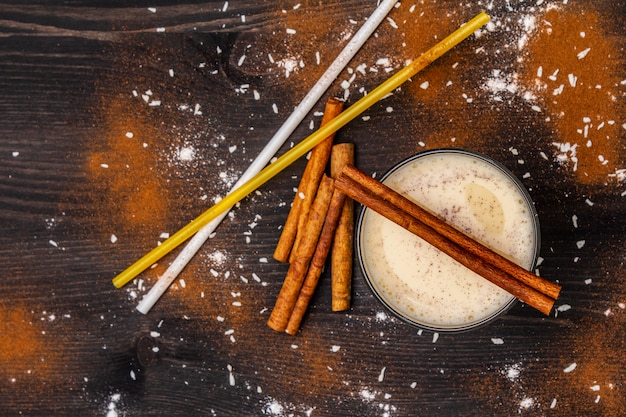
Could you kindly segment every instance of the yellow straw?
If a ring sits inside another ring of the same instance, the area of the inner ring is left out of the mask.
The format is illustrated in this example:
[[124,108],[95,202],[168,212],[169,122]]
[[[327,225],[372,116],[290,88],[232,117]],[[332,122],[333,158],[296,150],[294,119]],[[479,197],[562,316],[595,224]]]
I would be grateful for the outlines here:
[[380,85],[329,122],[288,151],[274,162],[261,171],[254,177],[226,196],[199,216],[162,243],[119,274],[113,280],[113,284],[119,288],[123,286],[160,259],[194,235],[204,226],[268,181],[288,166],[311,150],[316,145],[348,123],[445,53],[465,39],[491,19],[485,12],[481,13],[455,31]]

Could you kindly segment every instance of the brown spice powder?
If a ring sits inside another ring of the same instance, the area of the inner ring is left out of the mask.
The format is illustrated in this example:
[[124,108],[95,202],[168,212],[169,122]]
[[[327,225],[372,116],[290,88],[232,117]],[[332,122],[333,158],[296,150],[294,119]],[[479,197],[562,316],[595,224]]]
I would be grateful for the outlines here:
[[102,211],[97,218],[107,222],[106,231],[122,230],[141,235],[146,232],[146,226],[164,224],[167,217],[168,203],[168,189],[154,168],[159,158],[154,152],[153,139],[158,136],[154,128],[147,122],[139,109],[129,109],[130,100],[119,99],[108,103],[103,108],[103,136],[97,150],[92,153],[87,162],[86,170],[93,182],[98,185],[103,203],[99,206]]
[[581,183],[590,184],[607,182],[607,176],[624,167],[620,165],[626,160],[626,147],[623,140],[625,131],[622,126],[626,117],[626,107],[624,103],[625,88],[621,82],[624,78],[624,61],[619,39],[605,32],[609,24],[605,17],[595,11],[592,3],[583,6],[574,5],[561,9],[550,9],[541,16],[536,35],[530,40],[521,75],[521,79],[540,99],[548,114],[547,123],[554,126],[555,142],[567,144],[565,150],[577,145],[574,151],[561,156],[569,166],[576,169],[576,177]]
[[43,379],[50,373],[50,366],[47,360],[50,355],[50,350],[41,331],[36,324],[32,322],[30,314],[20,306],[1,306],[0,311],[0,356],[0,374],[6,377],[19,379],[27,375],[32,375]]

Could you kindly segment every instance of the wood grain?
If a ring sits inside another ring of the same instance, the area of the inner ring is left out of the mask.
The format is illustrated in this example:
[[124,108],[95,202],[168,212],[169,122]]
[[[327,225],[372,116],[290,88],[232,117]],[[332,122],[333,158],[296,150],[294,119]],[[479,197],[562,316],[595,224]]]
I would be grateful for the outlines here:
[[[541,275],[564,285],[556,314],[546,318],[521,303],[492,325],[464,334],[437,335],[411,327],[383,310],[369,291],[359,270],[355,269],[352,310],[333,314],[329,276],[324,273],[297,338],[275,333],[264,325],[288,267],[270,259],[305,162],[301,160],[241,203],[148,316],[134,311],[139,298],[155,279],[163,263],[120,291],[109,280],[157,243],[162,233],[173,233],[229,188],[227,181],[243,171],[307,90],[311,72],[319,71],[308,54],[305,68],[286,77],[284,68],[270,63],[266,53],[294,52],[314,41],[286,35],[287,19],[296,4],[248,1],[212,2],[163,2],[96,2],[0,1],[0,334],[0,415],[63,416],[143,415],[295,416],[414,415],[620,415],[624,408],[624,240],[626,234],[623,180],[581,185],[575,174],[553,159],[555,132],[545,118],[516,96],[498,103],[485,96],[484,83],[496,69],[517,72],[509,31],[497,31],[469,41],[410,84],[342,130],[336,140],[356,143],[356,167],[378,177],[397,161],[426,147],[464,146],[497,159],[521,178],[536,204],[542,228]],[[349,31],[372,11],[376,2],[358,1],[300,2],[301,17],[330,21],[321,66],[327,64]],[[548,2],[566,14],[576,7],[595,7],[607,35],[623,46],[624,2],[601,1],[582,6],[549,1],[532,9],[523,2],[495,4],[491,12],[503,23],[538,15]],[[167,210],[129,218],[129,191],[152,186]],[[378,58],[397,58],[403,48],[387,43],[391,22],[356,60],[374,68]],[[417,5],[448,12],[445,22],[461,20],[476,8],[443,1]],[[348,103],[386,77],[381,68],[355,80]],[[454,81],[446,94],[430,98],[419,85],[450,76]],[[294,134],[294,141],[306,136],[319,121],[325,98]],[[453,128],[474,128],[488,117],[491,128],[469,139]],[[189,162],[180,158],[183,148],[193,148],[196,157]],[[149,91],[162,105],[150,106],[141,97]],[[327,95],[343,95],[345,90],[336,84]],[[614,141],[625,144],[623,131]],[[563,371],[576,362],[574,372]]]

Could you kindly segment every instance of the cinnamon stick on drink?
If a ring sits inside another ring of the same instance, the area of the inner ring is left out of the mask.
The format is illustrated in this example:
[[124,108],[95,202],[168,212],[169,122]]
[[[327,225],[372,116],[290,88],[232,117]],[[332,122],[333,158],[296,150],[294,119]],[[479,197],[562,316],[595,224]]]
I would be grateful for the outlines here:
[[527,304],[547,315],[549,314],[560,291],[560,286],[545,280],[529,272],[467,236],[388,187],[352,166],[346,166],[335,182],[335,186],[350,197],[417,235],[468,268],[492,282]]

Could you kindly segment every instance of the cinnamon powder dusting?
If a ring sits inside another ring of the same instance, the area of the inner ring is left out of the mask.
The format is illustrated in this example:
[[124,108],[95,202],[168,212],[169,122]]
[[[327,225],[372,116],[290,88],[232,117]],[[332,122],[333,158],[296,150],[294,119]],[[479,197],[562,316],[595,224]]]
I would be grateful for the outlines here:
[[50,367],[48,360],[51,354],[45,335],[36,323],[32,322],[31,315],[19,306],[1,306],[0,311],[0,356],[0,375],[12,381],[19,380],[27,376],[34,376],[40,378],[45,378],[49,375]]
[[545,107],[546,123],[555,130],[554,149],[557,161],[575,171],[577,179],[583,183],[601,183],[607,181],[607,177],[625,168],[626,148],[624,143],[626,114],[625,96],[626,90],[623,68],[625,63],[619,39],[606,32],[607,24],[590,3],[583,7],[574,6],[562,9],[549,9],[537,19],[536,33],[530,39],[523,64],[521,80],[537,98],[541,106]]
[[130,100],[119,99],[107,102],[103,109],[103,127],[98,138],[99,144],[87,161],[87,172],[94,184],[100,191],[100,197],[93,196],[101,201],[99,219],[107,222],[105,230],[112,231],[122,230],[135,234],[145,232],[148,225],[161,225],[166,224],[169,197],[168,188],[156,169],[158,158],[154,144],[154,139],[160,136]]

